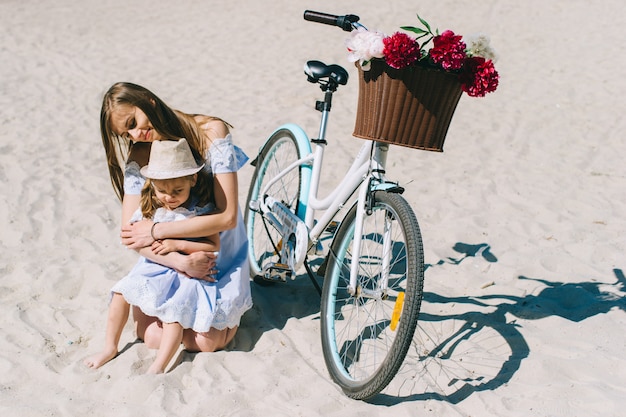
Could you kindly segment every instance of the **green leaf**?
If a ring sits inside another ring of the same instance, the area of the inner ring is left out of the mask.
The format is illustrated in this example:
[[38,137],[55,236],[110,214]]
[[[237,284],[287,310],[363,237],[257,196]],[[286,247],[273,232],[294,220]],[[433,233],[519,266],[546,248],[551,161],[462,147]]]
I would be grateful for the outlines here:
[[417,17],[420,22],[427,28],[429,33],[433,33],[432,32],[430,25],[422,18],[417,13]]
[[420,35],[428,34],[429,32],[426,31],[420,28],[418,28],[410,26],[401,26],[400,28],[404,30],[412,32],[417,34]]

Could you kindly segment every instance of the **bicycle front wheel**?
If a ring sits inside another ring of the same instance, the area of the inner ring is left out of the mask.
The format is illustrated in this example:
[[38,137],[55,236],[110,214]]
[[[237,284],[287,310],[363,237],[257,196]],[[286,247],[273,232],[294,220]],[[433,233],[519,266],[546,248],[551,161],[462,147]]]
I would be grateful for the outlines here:
[[[275,132],[270,138],[258,156],[247,199],[244,220],[248,236],[248,250],[252,277],[262,276],[262,268],[269,262],[279,262],[279,250],[282,243],[280,234],[264,219],[261,213],[250,208],[250,202],[259,200],[267,184],[292,163],[300,158],[301,154],[299,146],[293,133],[287,129],[282,129]],[[267,190],[267,194],[272,196],[287,206],[297,215],[302,179],[301,167],[297,167],[289,172]]]
[[[326,364],[332,378],[350,398],[367,399],[381,392],[394,377],[407,354],[416,326],[423,294],[423,249],[421,235],[416,218],[409,204],[400,195],[381,191],[374,194],[371,214],[364,214],[360,253],[357,260],[353,251],[356,214],[356,203],[351,209],[342,223],[331,246],[330,257],[324,282],[321,309],[322,347]],[[359,262],[356,288],[349,288],[352,262]]]

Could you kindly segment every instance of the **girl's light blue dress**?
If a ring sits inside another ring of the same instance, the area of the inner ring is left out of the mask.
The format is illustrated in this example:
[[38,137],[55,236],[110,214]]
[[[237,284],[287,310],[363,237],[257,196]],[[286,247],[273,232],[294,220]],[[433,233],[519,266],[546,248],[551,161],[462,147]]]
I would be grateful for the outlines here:
[[[240,211],[236,228],[220,233],[220,251],[217,261],[218,276],[215,283],[189,278],[172,269],[160,265],[141,257],[131,272],[114,286],[112,291],[121,293],[130,304],[139,307],[146,315],[159,318],[163,322],[178,322],[185,328],[190,328],[197,332],[207,332],[211,327],[221,330],[238,326],[242,315],[252,307],[246,234],[242,216]],[[214,140],[208,152],[206,169],[213,174],[236,172],[247,162],[248,158],[242,150],[234,145],[230,133],[226,138]],[[164,209],[158,209],[153,218],[157,221],[176,221],[196,215],[208,214],[213,208],[209,206],[187,210],[182,208],[171,211]],[[130,195],[140,193],[145,180],[140,174],[138,163],[130,162],[126,167],[125,173],[124,192]]]

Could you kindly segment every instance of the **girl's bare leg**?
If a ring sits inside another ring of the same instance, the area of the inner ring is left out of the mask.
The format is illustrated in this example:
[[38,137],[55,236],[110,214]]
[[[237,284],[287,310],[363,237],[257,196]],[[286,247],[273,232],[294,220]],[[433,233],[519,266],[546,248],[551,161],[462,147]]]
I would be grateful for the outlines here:
[[183,342],[185,349],[191,352],[214,352],[223,349],[231,342],[235,335],[238,328],[235,327],[222,330],[218,330],[212,327],[207,333],[197,333],[190,329],[185,329],[183,336]]
[[155,317],[148,316],[142,312],[140,308],[133,306],[133,317],[135,324],[135,328],[137,336],[139,339],[143,340],[147,347],[151,349],[158,349],[160,345],[163,332],[162,323]]
[[122,295],[114,292],[109,308],[105,336],[105,345],[103,351],[84,360],[84,364],[90,368],[98,368],[112,359],[118,354],[118,346],[122,331],[128,319],[130,307]]
[[176,352],[182,341],[183,337],[183,327],[178,323],[163,323],[163,330],[160,344],[155,361],[148,370],[147,373],[152,374],[159,374],[164,372],[168,364]]

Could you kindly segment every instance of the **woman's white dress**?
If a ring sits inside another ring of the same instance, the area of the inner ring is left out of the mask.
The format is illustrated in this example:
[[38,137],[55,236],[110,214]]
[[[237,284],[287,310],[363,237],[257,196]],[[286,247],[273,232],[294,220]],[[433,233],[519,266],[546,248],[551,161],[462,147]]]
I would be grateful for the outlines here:
[[[220,251],[217,261],[217,282],[213,283],[188,278],[172,269],[160,265],[141,257],[131,272],[113,287],[112,291],[122,293],[129,303],[140,308],[146,315],[159,318],[162,322],[178,322],[185,328],[190,328],[198,332],[207,332],[210,328],[223,329],[238,326],[242,315],[252,307],[247,246],[248,242],[241,212],[239,212],[237,227],[220,233]],[[208,152],[206,169],[213,174],[236,172],[245,164],[248,159],[244,152],[233,144],[230,133],[226,138],[214,140]],[[134,161],[126,166],[124,188],[126,194],[139,194],[145,181],[139,171],[139,167]],[[167,213],[159,213],[163,220],[156,219],[158,211],[168,212],[164,209],[159,209],[155,214],[155,221],[174,221],[195,215],[207,214],[211,208],[204,207],[193,210],[178,209]]]

